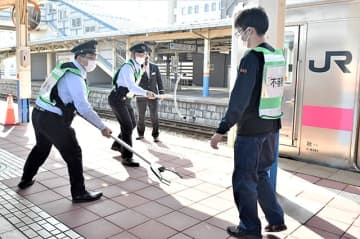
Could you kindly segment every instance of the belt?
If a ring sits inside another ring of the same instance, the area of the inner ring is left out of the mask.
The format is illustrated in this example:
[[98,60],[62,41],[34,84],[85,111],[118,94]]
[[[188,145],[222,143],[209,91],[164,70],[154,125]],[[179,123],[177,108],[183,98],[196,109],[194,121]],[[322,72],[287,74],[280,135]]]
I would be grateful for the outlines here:
[[36,104],[34,108],[42,112],[54,114],[57,114],[53,112],[52,112],[41,107],[37,105]]
[[44,111],[43,112],[47,111],[47,110],[37,105],[36,104],[34,108],[40,111]]
[[[121,96],[117,96],[115,97],[119,97],[123,100],[127,100],[128,99],[127,95],[119,95]],[[116,89],[115,88],[111,91],[115,94],[118,94],[120,93],[117,93]]]

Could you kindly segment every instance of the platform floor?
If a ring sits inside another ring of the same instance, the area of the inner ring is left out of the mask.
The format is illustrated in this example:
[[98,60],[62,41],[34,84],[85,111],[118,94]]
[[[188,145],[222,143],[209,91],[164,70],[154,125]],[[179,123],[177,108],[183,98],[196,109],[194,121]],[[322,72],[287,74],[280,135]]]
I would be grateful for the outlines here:
[[[219,150],[210,149],[209,140],[200,140],[172,132],[162,131],[160,136],[161,142],[156,144],[151,139],[150,130],[146,130],[145,141],[134,141],[134,148],[148,159],[165,166],[174,168],[185,177],[181,179],[171,174],[165,174],[173,182],[168,186],[159,183],[149,170],[146,164],[141,162],[141,168],[131,169],[123,167],[119,160],[119,153],[109,150],[112,140],[102,137],[99,131],[77,116],[74,122],[78,138],[83,151],[83,161],[87,188],[91,190],[100,190],[105,194],[101,200],[83,204],[72,204],[70,194],[68,175],[66,166],[58,152],[54,149],[36,177],[36,184],[20,192],[17,187],[25,159],[34,144],[34,135],[31,123],[17,126],[4,126],[0,124],[0,239],[45,238],[93,238],[160,239],[164,238],[179,239],[221,239],[230,238],[225,231],[225,227],[239,223],[237,211],[233,202],[231,185],[232,163],[232,149],[222,144]],[[269,234],[264,232],[264,238],[310,239],[322,238],[331,239],[335,238],[350,239],[360,238],[360,174],[281,158],[279,163],[277,193],[286,213],[286,223],[289,229],[284,232]],[[0,123],[4,122],[6,103],[0,100]],[[119,128],[116,122],[106,121],[117,135]],[[267,222],[261,216],[263,225]]]

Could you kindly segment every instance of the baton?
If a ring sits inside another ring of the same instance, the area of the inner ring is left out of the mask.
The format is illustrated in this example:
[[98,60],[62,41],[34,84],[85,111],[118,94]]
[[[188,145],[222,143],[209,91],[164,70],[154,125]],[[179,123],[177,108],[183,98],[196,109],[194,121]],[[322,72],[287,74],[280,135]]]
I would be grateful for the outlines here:
[[[112,135],[109,136],[128,150],[135,154],[137,156],[142,160],[148,164],[150,168],[154,175],[158,178],[160,182],[166,184],[166,185],[170,185],[171,181],[167,179],[162,176],[162,173],[166,171],[172,172],[172,173],[176,174],[179,178],[183,178],[180,174],[173,169],[166,168],[166,167],[156,163],[154,163],[148,160],[139,153],[135,151],[132,147],[122,140],[117,137],[116,137]],[[83,117],[82,116],[83,119],[92,125],[97,128],[96,126],[89,121]]]

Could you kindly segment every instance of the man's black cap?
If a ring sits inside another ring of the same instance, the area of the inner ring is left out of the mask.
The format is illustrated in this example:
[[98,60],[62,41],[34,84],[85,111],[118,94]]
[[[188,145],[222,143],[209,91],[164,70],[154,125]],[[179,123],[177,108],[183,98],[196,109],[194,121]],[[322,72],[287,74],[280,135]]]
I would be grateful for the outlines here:
[[146,44],[142,43],[139,43],[134,45],[129,49],[131,52],[140,53],[148,52],[147,51],[149,47]]
[[92,54],[96,54],[96,48],[97,42],[96,40],[93,40],[86,42],[79,45],[75,47],[70,51],[75,54],[75,56],[82,54],[88,54],[86,53]]

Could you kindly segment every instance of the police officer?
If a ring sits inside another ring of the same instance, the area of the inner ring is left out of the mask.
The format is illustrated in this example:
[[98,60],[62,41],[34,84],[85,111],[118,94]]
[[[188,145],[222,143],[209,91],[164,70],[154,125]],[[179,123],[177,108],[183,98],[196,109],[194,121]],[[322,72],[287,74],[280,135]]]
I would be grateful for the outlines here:
[[70,179],[72,200],[75,203],[92,201],[98,199],[102,196],[102,192],[90,192],[85,189],[82,161],[82,154],[80,146],[75,135],[75,130],[70,126],[75,115],[75,111],[98,128],[100,129],[103,136],[110,137],[111,131],[102,121],[97,114],[92,108],[88,101],[88,87],[86,81],[87,72],[93,71],[96,66],[96,41],[92,40],[84,43],[73,48],[71,51],[75,55],[75,59],[71,62],[61,63],[57,65],[44,82],[40,89],[39,96],[36,101],[35,106],[32,112],[32,123],[34,128],[36,139],[36,143],[28,156],[24,166],[22,178],[18,186],[21,190],[31,186],[34,182],[34,178],[40,166],[44,163],[48,156],[53,145],[58,149],[67,165]]
[[[283,55],[265,42],[265,34],[268,28],[268,18],[263,8],[253,8],[242,11],[235,21],[235,26],[241,38],[251,50],[241,59],[237,77],[229,102],[227,111],[218,128],[211,139],[211,146],[217,150],[218,142],[222,140],[223,135],[237,122],[237,134],[234,147],[234,168],[232,181],[234,200],[239,212],[240,222],[237,226],[228,226],[227,231],[232,237],[241,238],[261,238],[261,224],[258,217],[257,204],[258,201],[269,224],[265,227],[265,231],[274,232],[286,230],[284,222],[284,213],[276,198],[275,193],[270,182],[267,172],[271,167],[276,157],[275,151],[278,141],[278,136],[281,125],[280,119],[281,113],[282,81],[277,79],[283,79],[285,71],[285,61]],[[273,75],[280,74],[273,78],[280,83],[267,85],[271,70]],[[262,94],[263,90],[269,90],[276,95],[272,98],[266,98],[268,94]],[[278,67],[276,70],[272,66]],[[268,67],[264,68],[265,63]]]
[[[113,89],[108,97],[108,101],[120,125],[120,134],[117,136],[129,145],[132,146],[132,134],[133,130],[136,126],[135,115],[131,103],[131,98],[128,93],[130,92],[139,95],[145,96],[149,98],[155,98],[155,94],[151,91],[147,91],[136,84],[136,81],[139,81],[143,73],[141,67],[145,62],[146,51],[148,48],[145,44],[140,43],[133,46],[129,49],[131,52],[131,58],[120,67],[113,77]],[[134,161],[132,152],[119,144],[115,141],[111,147],[112,150],[121,151],[122,163],[124,166],[135,167],[139,167],[139,163]]]
[[[144,138],[145,126],[145,115],[147,106],[149,107],[150,113],[150,117],[152,125],[152,136],[155,142],[159,142],[159,126],[158,109],[159,103],[157,98],[153,99],[149,99],[141,97],[137,97],[136,102],[138,113],[138,117],[137,128],[138,136],[136,139],[140,140]],[[141,78],[139,85],[144,89],[149,90],[157,94],[164,94],[164,91],[160,72],[158,66],[154,64],[149,61],[152,50],[148,48],[143,69],[144,72]]]

